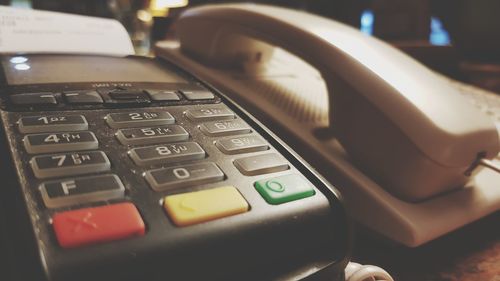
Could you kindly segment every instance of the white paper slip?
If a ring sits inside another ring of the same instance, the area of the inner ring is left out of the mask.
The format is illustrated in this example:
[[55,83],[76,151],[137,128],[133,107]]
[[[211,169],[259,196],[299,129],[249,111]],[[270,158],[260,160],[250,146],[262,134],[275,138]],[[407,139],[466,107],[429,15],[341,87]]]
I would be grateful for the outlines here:
[[126,29],[116,20],[52,12],[29,10],[0,6],[0,53],[37,53],[92,54],[123,56],[134,54],[134,50]]

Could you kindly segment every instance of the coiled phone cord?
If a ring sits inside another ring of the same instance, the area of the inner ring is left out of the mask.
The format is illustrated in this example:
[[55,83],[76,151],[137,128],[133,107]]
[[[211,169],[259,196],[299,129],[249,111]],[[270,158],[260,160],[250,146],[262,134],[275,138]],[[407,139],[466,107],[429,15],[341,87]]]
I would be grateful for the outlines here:
[[350,262],[345,269],[345,281],[394,281],[390,274],[383,269],[379,267],[371,265],[363,265],[354,262]]

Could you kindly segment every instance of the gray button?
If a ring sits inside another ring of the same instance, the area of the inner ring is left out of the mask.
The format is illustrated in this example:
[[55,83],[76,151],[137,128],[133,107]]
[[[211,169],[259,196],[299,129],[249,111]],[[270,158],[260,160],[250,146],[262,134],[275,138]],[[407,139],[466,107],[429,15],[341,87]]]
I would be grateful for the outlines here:
[[220,181],[224,180],[224,174],[215,163],[210,162],[208,163],[202,163],[182,166],[165,168],[145,172],[145,179],[155,191],[161,191],[176,188],[198,185]]
[[187,132],[184,128],[178,125],[167,125],[169,126],[156,127],[140,128],[126,129],[122,129],[117,132],[117,137],[120,142],[125,145],[137,145],[156,144],[172,142],[187,140],[189,138],[189,134]]
[[25,106],[34,105],[55,105],[57,104],[57,100],[54,94],[50,92],[44,92],[42,93],[34,93],[18,94],[10,96],[10,98],[13,104],[20,105],[27,105]]
[[189,100],[205,100],[214,99],[214,94],[209,91],[205,90],[181,90],[181,93]]
[[102,175],[85,177],[47,182],[40,185],[40,191],[45,205],[49,208],[54,208],[67,206],[92,202],[102,201],[119,198],[123,198],[125,189],[117,175],[107,174],[109,175]]
[[166,112],[130,112],[128,113],[113,113],[109,114],[105,117],[106,121],[110,127],[115,128],[141,127],[142,126],[154,126],[172,124],[176,121],[170,113]]
[[234,119],[235,117],[234,113],[226,107],[219,106],[215,107],[211,106],[211,107],[206,106],[196,109],[191,109],[187,110],[185,114],[190,120],[195,121],[221,120]]
[[45,115],[43,116],[34,116],[24,117],[20,118],[18,123],[19,127],[19,131],[23,133],[33,133],[52,132],[73,131],[88,130],[88,124],[84,116],[80,115]]
[[142,166],[167,163],[173,163],[181,161],[203,159],[205,156],[205,152],[197,142],[184,142],[182,143],[170,144],[154,146],[135,148],[129,151],[130,156],[136,165]]
[[98,142],[93,132],[75,132],[53,133],[38,134],[26,135],[23,139],[25,149],[30,153],[47,153],[56,152],[73,151],[97,149],[98,147]]
[[259,155],[243,158],[238,159],[233,162],[236,167],[242,174],[250,176],[255,175],[271,173],[282,171],[289,169],[288,163],[283,157],[279,155],[274,153],[266,154]]
[[241,137],[235,137],[217,140],[216,145],[220,150],[226,154],[234,154],[261,151],[267,150],[269,147],[267,143],[261,138],[256,136],[243,136]]
[[239,119],[229,120],[218,121],[206,122],[200,125],[200,130],[207,135],[212,136],[223,136],[228,135],[239,134],[250,133],[251,129],[246,123]]
[[75,153],[77,152],[51,155],[46,155],[33,157],[30,162],[34,173],[37,178],[46,178],[62,176],[69,176],[101,172],[110,170],[110,163],[108,158],[104,152],[100,151],[93,151],[91,152],[87,152]]
[[149,89],[145,91],[150,95],[150,96],[152,100],[157,101],[176,101],[180,100],[180,98],[175,91],[169,90],[153,90]]
[[64,96],[68,103],[73,104],[98,104],[103,103],[103,99],[97,91],[75,91],[73,92],[66,92],[65,91]]

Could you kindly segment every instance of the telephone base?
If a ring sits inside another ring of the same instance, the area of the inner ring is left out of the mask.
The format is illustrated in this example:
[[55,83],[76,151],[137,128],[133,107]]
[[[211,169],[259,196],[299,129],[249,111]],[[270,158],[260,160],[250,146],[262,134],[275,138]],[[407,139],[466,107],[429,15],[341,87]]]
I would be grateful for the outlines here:
[[317,128],[328,127],[328,104],[326,88],[318,72],[303,61],[279,49],[275,50],[273,56],[266,69],[256,67],[260,73],[247,73],[231,69],[220,69],[208,67],[182,53],[178,42],[164,41],[157,44],[156,52],[158,56],[182,66],[202,79],[213,85],[229,95],[294,148],[306,160],[341,191],[350,214],[358,222],[396,242],[412,247],[416,247],[488,215],[500,209],[500,174],[484,169],[475,175],[467,186],[418,203],[405,202],[393,196],[351,164],[344,150],[334,138],[326,139],[319,137],[314,133]]

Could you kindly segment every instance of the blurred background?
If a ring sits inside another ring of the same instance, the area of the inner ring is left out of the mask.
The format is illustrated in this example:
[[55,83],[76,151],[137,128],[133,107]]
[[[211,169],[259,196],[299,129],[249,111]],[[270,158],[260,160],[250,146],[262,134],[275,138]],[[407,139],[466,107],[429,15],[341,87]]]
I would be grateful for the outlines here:
[[[500,35],[500,1],[496,0],[266,0],[252,2],[271,4],[304,10],[343,22],[355,27],[367,34],[381,38],[408,53],[430,67],[453,78],[479,86],[500,93]],[[192,6],[210,3],[235,2],[249,2],[245,1],[170,0],[0,0],[0,4],[24,8],[47,10],[117,19],[125,26],[131,37],[137,53],[143,55],[151,54],[151,48],[156,41],[175,38],[175,18],[185,9]]]

